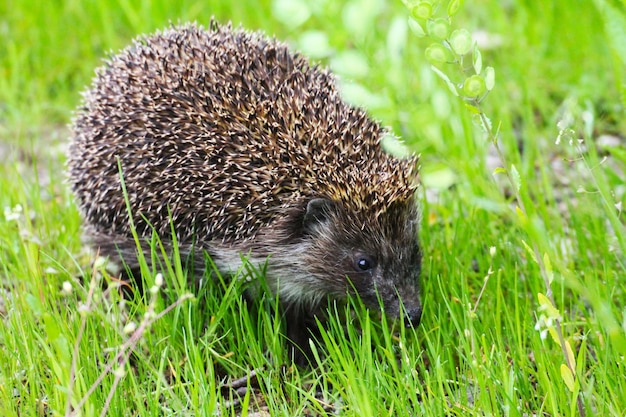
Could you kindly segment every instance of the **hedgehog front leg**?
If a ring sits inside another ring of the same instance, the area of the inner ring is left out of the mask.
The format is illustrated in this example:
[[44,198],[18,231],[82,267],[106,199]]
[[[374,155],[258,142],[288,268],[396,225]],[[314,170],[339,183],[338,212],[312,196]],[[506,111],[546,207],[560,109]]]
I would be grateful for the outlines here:
[[290,357],[297,366],[304,367],[310,366],[314,364],[314,358],[311,347],[311,343],[317,343],[321,338],[321,334],[315,318],[320,318],[318,311],[305,310],[302,306],[290,304],[283,307],[286,329],[286,334]]

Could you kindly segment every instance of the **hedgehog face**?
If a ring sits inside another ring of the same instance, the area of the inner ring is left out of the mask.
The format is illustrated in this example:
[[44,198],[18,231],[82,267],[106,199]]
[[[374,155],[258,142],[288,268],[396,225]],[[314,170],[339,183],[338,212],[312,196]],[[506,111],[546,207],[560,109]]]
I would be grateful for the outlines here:
[[421,304],[419,298],[419,278],[421,267],[421,256],[417,235],[417,211],[414,201],[396,203],[374,220],[356,215],[350,215],[338,204],[326,199],[313,199],[308,203],[303,221],[307,249],[303,253],[310,277],[304,291],[321,292],[339,298],[356,292],[368,308],[378,309],[381,301],[388,317],[399,318],[403,307],[407,325],[418,325],[421,314]]

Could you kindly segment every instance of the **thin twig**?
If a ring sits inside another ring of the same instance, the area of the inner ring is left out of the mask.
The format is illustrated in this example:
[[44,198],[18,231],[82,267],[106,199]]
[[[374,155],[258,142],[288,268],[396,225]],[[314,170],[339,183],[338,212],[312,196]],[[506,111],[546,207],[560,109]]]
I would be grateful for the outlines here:
[[[548,272],[543,258],[535,241],[531,241],[533,252],[537,263],[540,269],[540,273],[546,288],[546,295],[554,307],[556,304],[552,290]],[[566,365],[575,378],[579,379],[575,368],[570,360],[562,330],[561,324],[559,318],[554,318],[555,328],[558,337],[558,341],[565,359]],[[498,143],[498,138],[494,135],[487,118],[479,107],[479,103],[475,101],[474,105],[480,110],[480,118],[486,132],[493,144],[500,160],[504,166],[505,157]],[[508,169],[504,169],[505,174],[513,189],[516,202],[519,208],[525,216],[528,216],[523,200]],[[582,396],[582,391],[577,394],[577,404],[579,415],[585,417],[585,411]]]
[[[74,345],[71,365],[70,370],[65,416],[69,416],[72,415],[72,402],[73,388],[76,381],[75,380],[77,365],[77,360],[79,353],[79,346],[82,340],[86,326],[86,314],[82,316],[79,331]],[[94,289],[96,284],[97,271],[96,270],[96,263],[94,263],[92,273],[92,278],[91,278],[85,307],[89,312],[93,298]],[[99,254],[97,252],[96,257],[97,258]]]
[[[83,407],[90,396],[100,384],[106,376],[110,373],[116,365],[120,368],[126,365],[131,354],[134,350],[137,344],[141,339],[145,331],[150,325],[189,298],[193,298],[193,294],[185,294],[158,314],[150,314],[153,310],[153,306],[151,305],[148,312],[140,324],[127,341],[120,346],[120,350],[114,358],[108,362],[106,366],[77,405],[74,412],[69,416],[75,416],[77,411]],[[106,412],[110,402],[110,398],[114,392],[120,379],[117,374],[102,412]]]

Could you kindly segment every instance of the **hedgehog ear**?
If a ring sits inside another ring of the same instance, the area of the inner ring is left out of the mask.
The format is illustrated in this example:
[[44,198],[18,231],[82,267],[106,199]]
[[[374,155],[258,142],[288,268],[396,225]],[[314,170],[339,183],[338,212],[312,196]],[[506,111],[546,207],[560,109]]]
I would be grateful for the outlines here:
[[306,211],[303,218],[303,228],[305,232],[309,232],[313,231],[324,224],[330,221],[331,214],[335,208],[335,203],[329,199],[323,198],[314,198],[307,202]]

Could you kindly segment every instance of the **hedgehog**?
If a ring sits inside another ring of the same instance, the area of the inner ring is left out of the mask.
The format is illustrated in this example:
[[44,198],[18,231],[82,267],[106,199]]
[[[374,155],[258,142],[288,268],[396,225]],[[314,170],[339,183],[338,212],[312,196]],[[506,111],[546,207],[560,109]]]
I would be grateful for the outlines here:
[[260,33],[213,22],[206,28],[194,23],[182,24],[136,38],[130,46],[104,60],[74,117],[68,159],[69,181],[84,221],[84,231],[91,245],[113,262],[127,266],[127,270],[138,271],[137,249],[131,227],[145,244],[156,233],[169,251],[175,243],[181,255],[191,260],[196,281],[206,273],[206,255],[221,275],[233,277],[245,261],[264,269],[267,286],[277,297],[285,317],[287,338],[304,356],[327,303],[358,295],[367,308],[382,310],[389,318],[402,319],[406,326],[417,326],[421,317],[420,287],[421,253],[418,236],[419,213],[416,195],[419,186],[418,155],[398,159],[384,151],[380,141],[391,133],[358,107],[349,105],[340,97],[334,76],[325,68],[313,64],[281,42]]

